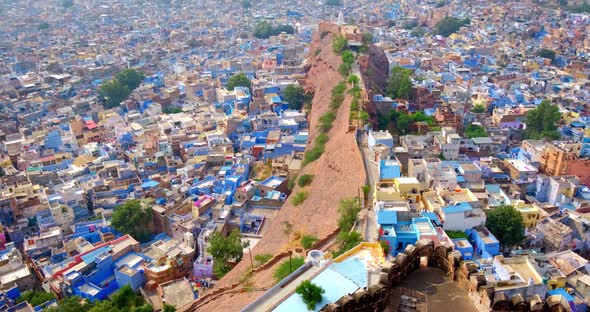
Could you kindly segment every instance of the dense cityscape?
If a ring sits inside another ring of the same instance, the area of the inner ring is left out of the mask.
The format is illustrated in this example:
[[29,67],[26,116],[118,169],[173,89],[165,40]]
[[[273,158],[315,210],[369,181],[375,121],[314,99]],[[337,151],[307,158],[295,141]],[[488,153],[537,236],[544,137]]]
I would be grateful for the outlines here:
[[450,0],[193,1],[183,0],[0,0],[0,312],[294,311],[590,311],[590,4],[583,0],[468,1]]

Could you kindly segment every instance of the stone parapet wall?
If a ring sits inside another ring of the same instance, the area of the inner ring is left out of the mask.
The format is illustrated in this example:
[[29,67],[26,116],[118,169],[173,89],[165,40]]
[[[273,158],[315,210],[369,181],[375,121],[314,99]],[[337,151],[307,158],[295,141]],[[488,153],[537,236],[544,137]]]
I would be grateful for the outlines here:
[[515,295],[509,298],[500,292],[496,293],[495,288],[487,284],[483,273],[479,272],[479,267],[474,261],[463,261],[461,254],[449,247],[441,246],[434,247],[434,241],[427,239],[419,240],[415,245],[408,245],[404,251],[398,254],[393,262],[386,262],[381,270],[379,283],[344,296],[335,302],[324,306],[320,311],[329,312],[384,311],[390,303],[390,297],[393,289],[401,283],[407,276],[420,267],[421,263],[426,263],[430,267],[436,267],[445,271],[448,277],[458,284],[460,288],[465,289],[478,311],[567,311],[556,298],[548,297],[546,301],[536,295],[526,299],[521,295]]

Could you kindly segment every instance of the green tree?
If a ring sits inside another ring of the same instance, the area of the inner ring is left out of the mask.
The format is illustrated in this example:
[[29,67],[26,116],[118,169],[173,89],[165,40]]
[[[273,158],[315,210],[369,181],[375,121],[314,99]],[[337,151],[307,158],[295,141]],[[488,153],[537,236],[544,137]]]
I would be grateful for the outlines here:
[[558,139],[560,135],[557,129],[557,124],[561,118],[561,114],[557,105],[552,105],[546,98],[534,109],[527,112],[525,119],[526,128],[524,134],[525,138],[530,139],[548,139],[553,140]]
[[481,126],[480,126],[472,124],[467,127],[465,131],[465,136],[466,134],[467,138],[487,137],[489,136],[485,129]]
[[145,75],[141,72],[134,69],[125,69],[117,74],[115,78],[124,85],[131,91],[138,87],[141,83],[145,77]]
[[48,301],[55,299],[53,295],[44,291],[26,291],[21,294],[21,296],[15,301],[18,303],[25,301],[29,302],[33,307],[37,306]]
[[337,241],[339,244],[339,249],[333,252],[333,256],[336,257],[342,254],[356,246],[363,241],[361,234],[359,232],[355,231],[350,232],[341,230],[338,234]]
[[128,87],[117,80],[113,79],[102,84],[99,88],[99,93],[103,99],[103,104],[105,108],[112,108],[120,105],[120,103],[127,99],[130,94],[130,91]]
[[310,185],[314,178],[314,175],[309,174],[305,174],[301,176],[298,181],[298,185],[301,187],[304,187]]
[[338,211],[340,215],[337,223],[339,228],[343,231],[348,232],[353,226],[356,220],[357,216],[361,209],[358,197],[346,199],[341,200],[339,206]]
[[493,208],[487,213],[486,226],[491,233],[498,239],[503,246],[513,246],[521,243],[524,239],[524,234],[525,230],[520,212],[513,207],[504,205]]
[[220,232],[213,232],[209,240],[210,245],[207,250],[214,260],[214,272],[217,278],[221,278],[231,270],[229,262],[231,261],[238,262],[242,259],[243,253],[243,247],[237,230],[233,230],[226,238]]
[[288,34],[292,34],[296,31],[295,30],[293,27],[293,26],[286,24],[281,24],[274,28],[273,34],[275,35],[279,35],[280,33],[284,32]]
[[325,3],[326,5],[333,6],[340,6],[342,5],[340,0],[326,0]]
[[241,6],[243,9],[247,9],[251,8],[251,2],[248,0],[242,0],[241,2]]
[[231,76],[228,80],[226,84],[227,91],[228,90],[234,90],[236,86],[237,87],[239,86],[242,87],[246,87],[250,88],[251,84],[251,82],[249,78],[243,73],[239,73]]
[[289,108],[299,110],[301,109],[305,101],[309,100],[309,97],[301,86],[293,84],[289,84],[283,92],[283,96],[284,100],[289,104]]
[[332,44],[333,52],[338,55],[342,54],[342,52],[346,49],[348,45],[348,40],[344,37],[339,35],[335,37],[334,38]]
[[152,209],[138,200],[134,199],[135,200],[128,200],[124,203],[116,206],[113,213],[111,223],[114,228],[118,231],[125,234],[129,234],[140,242],[145,242],[149,240],[151,233],[148,226],[152,221]]
[[412,84],[410,77],[412,73],[412,71],[399,66],[397,66],[392,69],[389,80],[389,83],[386,91],[387,95],[393,98],[408,98],[411,90]]
[[164,304],[163,308],[163,312],[175,312],[176,310],[177,309],[173,306],[168,304]]
[[49,24],[46,22],[42,22],[38,25],[38,29],[41,30],[47,30],[49,28]]
[[167,107],[162,110],[162,113],[167,114],[176,114],[181,113],[183,112],[182,108],[174,106],[170,107]]
[[312,235],[303,235],[300,241],[303,248],[307,249],[311,248],[313,244],[317,242],[319,240],[316,236]]
[[254,31],[253,35],[257,38],[262,39],[270,38],[268,37],[272,36],[274,31],[272,26],[269,22],[265,21],[260,21],[262,22],[257,23],[255,27],[254,26]]
[[485,111],[485,107],[483,105],[479,104],[475,105],[471,110],[472,113],[484,113]]
[[274,278],[276,283],[280,282],[282,280],[305,263],[305,258],[301,257],[293,257],[291,260],[287,259],[288,260],[284,261],[278,266],[273,275]]
[[425,32],[423,28],[419,27],[420,28],[413,29],[410,33],[411,36],[416,38],[423,37],[425,34]]
[[322,296],[326,291],[322,288],[312,283],[308,280],[306,280],[296,287],[296,293],[302,296],[302,300],[307,306],[308,310],[315,310],[316,304],[322,301]]
[[373,33],[367,31],[362,34],[362,43],[367,46],[373,42],[373,37],[374,39]]
[[403,26],[404,29],[409,30],[413,29],[419,25],[417,20],[413,20],[406,22]]
[[556,54],[555,51],[548,49],[542,49],[538,51],[537,55],[541,57],[549,59],[552,61],[556,60],[555,59]]
[[446,37],[450,36],[452,34],[457,32],[460,28],[462,26],[470,24],[470,20],[467,18],[462,20],[452,17],[447,16],[438,22],[437,23],[434,28],[434,35],[440,35]]
[[46,312],[85,312],[90,310],[93,306],[88,300],[81,298],[77,296],[72,296],[64,299],[60,301],[57,307],[53,307],[47,308],[42,311]]

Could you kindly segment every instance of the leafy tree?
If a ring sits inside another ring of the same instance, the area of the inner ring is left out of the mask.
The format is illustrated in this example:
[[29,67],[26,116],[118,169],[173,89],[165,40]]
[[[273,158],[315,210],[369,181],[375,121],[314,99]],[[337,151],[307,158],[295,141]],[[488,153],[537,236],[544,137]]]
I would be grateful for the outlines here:
[[542,49],[538,51],[537,55],[541,57],[549,59],[552,61],[556,60],[555,59],[556,54],[555,51],[548,49]]
[[368,45],[373,42],[373,37],[374,39],[373,33],[367,31],[362,34],[362,42],[364,45]]
[[360,80],[358,76],[354,75],[350,75],[347,82],[350,84],[354,85],[352,86],[357,86],[360,82]]
[[203,44],[202,40],[196,38],[192,38],[186,43],[190,46],[188,47],[194,48],[199,47]]
[[117,74],[114,79],[112,79],[102,84],[99,88],[99,93],[102,97],[105,108],[111,108],[115,107],[128,98],[132,91],[140,85],[145,76],[143,73],[133,69],[125,69]]
[[333,252],[333,256],[336,257],[342,254],[356,246],[363,241],[362,237],[360,233],[356,231],[349,232],[341,231],[338,235],[337,239],[339,246],[338,250]]
[[49,24],[46,22],[42,22],[38,25],[38,29],[41,30],[47,30],[49,28]]
[[231,270],[229,263],[231,261],[239,262],[242,258],[243,254],[243,247],[237,230],[233,230],[227,237],[222,236],[222,234],[218,232],[214,232],[209,239],[210,246],[207,250],[214,260],[214,266],[213,270],[217,278],[221,278]]
[[326,0],[325,3],[325,5],[334,6],[340,6],[342,5],[340,0]]
[[348,232],[353,226],[356,220],[358,214],[361,210],[361,208],[357,197],[346,199],[341,200],[339,206],[338,211],[340,215],[337,223],[339,228],[343,231]]
[[118,106],[122,102],[127,99],[130,94],[130,91],[128,87],[117,80],[113,79],[102,84],[99,88],[99,93],[103,99],[103,106],[108,109]]
[[151,233],[148,226],[152,221],[152,210],[148,206],[143,204],[138,200],[129,200],[122,204],[116,206],[112,216],[111,225],[118,231],[122,233],[129,234],[141,242],[145,242],[149,240]]
[[412,71],[399,66],[397,66],[392,69],[388,85],[386,91],[387,95],[393,98],[408,98],[411,90],[412,84],[410,78]]
[[413,29],[410,33],[411,36],[414,37],[419,38],[424,36],[425,34],[425,32],[423,28],[419,27],[420,28]]
[[134,69],[126,69],[116,74],[116,79],[124,85],[127,86],[130,91],[133,90],[139,86],[145,77],[143,73],[138,71]]
[[472,113],[484,113],[485,111],[485,107],[483,105],[479,104],[475,105],[471,110]]
[[439,35],[446,37],[450,36],[452,34],[457,32],[460,28],[462,26],[470,24],[470,20],[467,18],[462,20],[452,17],[447,16],[438,22],[437,23],[434,28],[434,34]]
[[435,7],[438,8],[444,7],[446,4],[446,2],[444,1],[440,1],[436,3]]
[[305,263],[305,259],[302,257],[293,257],[290,262],[289,259],[288,259],[280,264],[275,271],[273,275],[274,278],[277,283],[284,279],[286,277]]
[[521,243],[524,239],[524,234],[525,230],[520,212],[511,206],[502,205],[504,206],[499,206],[492,209],[487,213],[486,226],[491,233],[499,240],[502,245],[507,246],[513,246]]
[[299,110],[301,109],[305,101],[309,100],[309,96],[304,91],[303,87],[293,84],[289,84],[283,92],[283,96],[284,100],[289,104],[289,108]]
[[265,39],[271,36],[275,36],[280,34],[281,32],[285,32],[289,34],[294,34],[295,30],[291,25],[283,24],[276,26],[278,27],[273,27],[269,22],[265,21],[260,21],[262,22],[257,23],[254,29],[253,35],[257,38],[261,39]]
[[181,113],[183,112],[182,108],[174,106],[170,107],[167,107],[162,110],[162,113],[167,114],[176,114]]
[[590,13],[590,4],[586,1],[585,1],[582,3],[575,4],[571,6],[570,11],[573,13]]
[[526,128],[524,134],[526,139],[542,139],[544,138],[552,140],[558,139],[561,136],[557,130],[557,124],[561,117],[559,109],[556,105],[552,105],[546,98],[534,109],[527,112],[525,119]]
[[326,292],[323,288],[312,283],[308,280],[306,280],[296,287],[296,293],[302,296],[302,299],[307,306],[308,310],[315,310],[316,304],[322,301],[322,295]]
[[489,136],[485,129],[481,126],[480,126],[472,124],[467,127],[465,131],[465,135],[469,138],[485,137]]
[[267,21],[263,21],[261,22],[260,22],[255,26],[253,35],[257,38],[261,39],[265,39],[270,37],[274,33],[272,25],[268,22]]
[[344,37],[339,35],[335,37],[334,38],[332,44],[333,52],[336,54],[340,55],[346,48],[348,44],[348,40]]
[[173,306],[168,304],[164,304],[163,307],[163,312],[175,312],[176,310],[177,309]]
[[419,25],[418,22],[419,21],[413,20],[411,21],[406,22],[403,26],[404,29],[409,30],[413,29]]
[[248,0],[242,0],[241,2],[241,6],[243,9],[247,9],[251,8],[251,2]]
[[90,302],[85,299],[81,298],[77,296],[72,296],[66,298],[59,302],[58,307],[50,307],[43,310],[45,312],[84,312],[89,311],[92,306]]
[[305,174],[301,176],[298,181],[298,185],[301,187],[304,187],[310,185],[314,178],[314,175],[309,174]]
[[228,90],[234,90],[236,86],[237,87],[239,86],[242,87],[246,87],[250,88],[251,84],[251,82],[249,78],[243,73],[239,73],[231,76],[228,80],[226,84],[227,91]]
[[316,236],[312,235],[303,235],[301,238],[301,245],[306,249],[312,248],[310,247],[319,240]]
[[33,307],[37,306],[51,300],[55,299],[53,295],[44,291],[26,291],[21,294],[21,296],[15,301],[18,303],[25,301],[29,302]]

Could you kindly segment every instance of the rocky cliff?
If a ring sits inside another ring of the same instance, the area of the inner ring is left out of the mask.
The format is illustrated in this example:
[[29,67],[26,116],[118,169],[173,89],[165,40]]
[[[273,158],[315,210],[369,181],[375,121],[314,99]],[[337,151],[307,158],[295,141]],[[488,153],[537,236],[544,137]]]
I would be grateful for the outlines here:
[[[320,158],[304,167],[299,175],[312,174],[314,178],[310,186],[306,187],[309,197],[301,205],[295,206],[289,198],[272,222],[268,230],[253,250],[253,255],[268,253],[277,255],[287,250],[289,241],[284,232],[284,221],[293,224],[293,230],[301,233],[314,235],[319,238],[324,238],[337,231],[338,205],[341,199],[357,196],[366,179],[362,158],[356,142],[354,132],[348,132],[351,96],[347,94],[343,103],[337,111],[337,116],[329,133],[329,140],[325,146],[325,151]],[[335,24],[323,23],[313,37],[307,62],[307,77],[305,86],[307,90],[314,93],[310,115],[310,141],[308,148],[312,147],[313,141],[318,134],[317,127],[319,117],[330,109],[329,105],[332,88],[345,79],[336,71],[341,63],[341,57],[332,51],[332,38],[338,33],[338,28]],[[245,254],[243,260],[216,285],[217,290],[181,310],[226,311],[238,311],[246,305],[257,298],[274,284],[273,275],[275,269],[283,260],[282,258],[262,270],[249,274],[250,266],[249,256]],[[302,191],[299,186],[295,186],[292,195]]]

